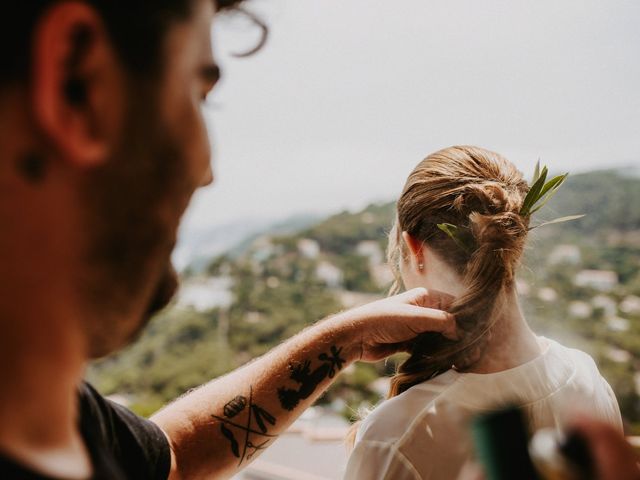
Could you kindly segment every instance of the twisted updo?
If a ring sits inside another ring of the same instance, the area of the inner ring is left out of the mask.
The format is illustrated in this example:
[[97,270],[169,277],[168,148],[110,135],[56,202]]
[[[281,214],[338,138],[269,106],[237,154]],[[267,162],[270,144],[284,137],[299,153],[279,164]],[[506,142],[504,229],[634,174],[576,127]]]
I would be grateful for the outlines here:
[[[465,290],[447,310],[456,316],[459,340],[452,341],[436,333],[422,334],[413,342],[409,357],[398,369],[391,382],[389,397],[397,395],[414,385],[418,384],[450,369],[466,370],[479,359],[490,336],[502,293],[513,287],[517,268],[521,259],[529,226],[529,218],[519,215],[529,186],[515,166],[499,154],[474,146],[456,146],[441,150],[428,156],[410,174],[397,204],[397,219],[390,233],[388,259],[396,279],[392,293],[401,289],[400,266],[407,253],[400,234],[405,231],[418,241],[425,244],[461,277]],[[444,222],[457,226],[455,239],[437,227]]]

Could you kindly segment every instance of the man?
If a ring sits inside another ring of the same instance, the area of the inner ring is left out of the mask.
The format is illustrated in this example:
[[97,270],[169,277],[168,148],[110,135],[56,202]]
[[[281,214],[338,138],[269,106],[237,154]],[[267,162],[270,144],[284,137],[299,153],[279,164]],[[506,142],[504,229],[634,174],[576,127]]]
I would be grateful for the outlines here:
[[356,360],[375,361],[406,347],[419,332],[434,331],[455,337],[454,321],[440,309],[442,298],[419,289],[337,315],[317,324],[256,361],[181,398],[147,421],[107,401],[81,381],[87,362],[123,347],[135,337],[151,314],[166,305],[177,285],[169,259],[180,219],[195,189],[211,182],[207,137],[199,105],[220,75],[211,53],[210,25],[216,9],[232,7],[235,1],[189,0],[28,0],[4,5],[0,43],[0,235],[0,478],[39,479],[208,478],[231,475],[263,450],[326,389],[342,368]]

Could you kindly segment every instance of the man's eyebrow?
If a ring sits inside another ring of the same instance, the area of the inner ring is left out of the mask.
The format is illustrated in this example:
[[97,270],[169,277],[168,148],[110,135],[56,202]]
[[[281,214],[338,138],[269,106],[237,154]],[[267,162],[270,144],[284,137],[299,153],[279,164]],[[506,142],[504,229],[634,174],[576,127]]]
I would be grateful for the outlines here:
[[202,79],[206,81],[207,83],[212,85],[218,82],[221,76],[221,71],[218,65],[212,64],[208,64],[200,68],[200,74]]

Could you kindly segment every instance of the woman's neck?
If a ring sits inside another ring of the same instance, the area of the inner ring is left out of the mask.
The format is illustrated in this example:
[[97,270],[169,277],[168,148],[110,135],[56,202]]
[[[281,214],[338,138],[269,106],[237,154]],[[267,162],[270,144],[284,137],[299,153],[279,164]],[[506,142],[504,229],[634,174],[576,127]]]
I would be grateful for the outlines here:
[[536,336],[527,323],[520,308],[515,291],[511,291],[503,296],[502,308],[498,308],[498,317],[491,331],[491,335],[488,341],[481,358],[467,371],[484,374],[498,372],[519,366],[539,356],[544,351]]

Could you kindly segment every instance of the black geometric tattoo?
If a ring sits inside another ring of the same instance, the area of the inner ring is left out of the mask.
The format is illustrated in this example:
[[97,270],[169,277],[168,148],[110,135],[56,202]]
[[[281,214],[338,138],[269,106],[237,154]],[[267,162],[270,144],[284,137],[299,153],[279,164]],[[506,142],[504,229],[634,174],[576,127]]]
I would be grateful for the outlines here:
[[[265,449],[270,441],[278,436],[267,433],[268,428],[266,424],[273,426],[276,424],[276,418],[263,408],[253,403],[252,392],[252,387],[250,387],[249,399],[243,396],[237,396],[226,404],[223,409],[224,417],[214,415],[210,415],[220,422],[220,428],[221,432],[229,441],[231,450],[235,457],[239,458],[238,466],[246,460],[250,460],[258,451]],[[247,419],[244,425],[231,419],[238,416],[245,411],[247,412]],[[241,452],[240,445],[235,435],[242,435],[244,432],[244,441]],[[254,443],[254,438],[261,438],[262,442]],[[252,427],[253,419],[257,425],[257,429]]]
[[331,345],[330,354],[322,353],[317,358],[324,363],[313,371],[310,370],[311,361],[307,360],[303,364],[289,365],[291,373],[289,377],[301,386],[296,390],[283,387],[278,388],[278,396],[281,404],[284,409],[291,411],[298,405],[301,400],[308,398],[325,378],[333,378],[338,370],[339,372],[346,360],[340,357],[342,349]]

